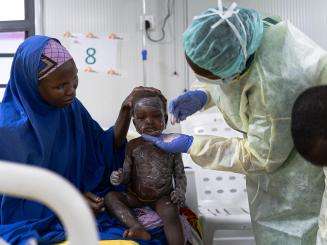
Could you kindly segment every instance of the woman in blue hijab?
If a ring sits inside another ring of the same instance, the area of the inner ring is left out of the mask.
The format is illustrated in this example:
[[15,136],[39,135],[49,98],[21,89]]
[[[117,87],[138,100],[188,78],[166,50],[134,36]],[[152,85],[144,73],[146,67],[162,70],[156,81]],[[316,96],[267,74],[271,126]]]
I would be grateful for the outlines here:
[[[159,90],[141,87],[134,89],[124,102],[115,126],[105,131],[94,121],[79,100],[74,96],[78,83],[77,68],[72,58],[68,52],[57,40],[42,36],[34,36],[22,43],[16,53],[12,65],[10,78],[0,109],[0,159],[41,167],[51,170],[65,177],[83,193],[94,212],[98,213],[103,210],[103,195],[114,187],[109,184],[109,177],[111,172],[121,167],[124,159],[126,136],[130,121],[130,109],[135,99],[146,94],[162,95]],[[40,204],[32,201],[14,198],[6,195],[0,195],[0,237],[12,244],[24,244],[29,238],[35,238],[41,243],[54,243],[64,240],[64,229],[52,211]],[[116,239],[121,238],[124,228],[111,219],[103,212],[96,216],[101,239]],[[164,237],[159,235],[159,240],[142,244],[155,244]]]

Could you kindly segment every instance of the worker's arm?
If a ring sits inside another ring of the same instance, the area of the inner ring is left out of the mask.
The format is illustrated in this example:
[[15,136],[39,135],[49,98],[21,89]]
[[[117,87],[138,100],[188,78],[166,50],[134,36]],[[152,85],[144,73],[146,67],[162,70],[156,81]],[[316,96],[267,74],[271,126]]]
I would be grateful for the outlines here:
[[199,165],[206,168],[244,173],[251,171],[256,171],[260,170],[269,172],[273,171],[279,167],[285,162],[293,148],[293,145],[289,131],[290,119],[267,119],[263,118],[251,118],[252,122],[247,133],[247,138],[226,138],[214,136],[194,136],[194,139],[189,151],[191,158]]
[[205,92],[207,96],[207,101],[202,110],[206,110],[214,106],[215,106],[215,102],[213,101],[211,93],[215,88],[217,85],[210,84],[201,82],[196,81],[198,82],[194,82],[191,87],[191,90],[200,90]]
[[[269,172],[273,171],[282,165],[286,160],[294,148],[290,130],[290,117],[286,117],[274,118],[267,113],[268,111],[264,104],[257,100],[255,95],[252,99],[251,110],[245,113],[247,116],[247,132],[244,138],[227,138],[216,136],[191,136],[179,134],[174,135],[167,141],[165,134],[159,137],[155,137],[144,135],[143,138],[152,142],[160,148],[168,152],[180,152],[189,153],[194,162],[203,167],[211,169],[230,171],[244,173],[251,171],[264,171]],[[248,98],[244,95],[242,103],[249,104]]]

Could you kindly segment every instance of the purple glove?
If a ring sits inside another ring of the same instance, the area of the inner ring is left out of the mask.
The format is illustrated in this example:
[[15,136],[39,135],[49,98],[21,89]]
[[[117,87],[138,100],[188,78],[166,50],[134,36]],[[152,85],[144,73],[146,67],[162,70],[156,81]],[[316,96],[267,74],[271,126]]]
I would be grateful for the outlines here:
[[156,137],[148,135],[142,135],[143,139],[147,141],[151,142],[158,147],[163,150],[170,153],[187,153],[192,144],[193,140],[193,136],[186,135],[182,134],[162,134],[158,137]]
[[207,94],[204,92],[200,90],[195,90],[193,91],[189,91],[179,96],[171,101],[170,100],[169,107],[169,111],[172,115],[172,124],[176,123],[175,122],[179,123],[179,122],[184,120],[189,116],[202,109],[206,103],[207,101]]

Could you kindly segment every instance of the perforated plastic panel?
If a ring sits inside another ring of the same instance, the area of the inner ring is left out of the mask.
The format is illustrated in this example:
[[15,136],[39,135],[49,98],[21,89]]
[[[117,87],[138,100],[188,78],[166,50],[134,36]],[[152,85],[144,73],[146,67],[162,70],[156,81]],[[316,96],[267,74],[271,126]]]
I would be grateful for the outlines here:
[[[248,201],[246,190],[245,175],[227,172],[203,169],[194,163],[188,155],[183,155],[184,165],[193,169],[194,173],[188,175],[188,183],[196,186],[196,193],[188,191],[187,195],[194,195],[193,197],[188,196],[187,199],[189,202],[193,202],[190,206],[197,206],[197,210],[204,230],[204,244],[213,244],[213,239],[223,245],[232,244],[238,244],[231,242],[236,239],[241,244],[246,241],[254,242],[251,231],[251,226]],[[221,114],[216,110],[209,111],[195,114],[182,123],[182,133],[193,135],[215,135],[228,138],[233,137],[243,137],[240,133],[230,128],[225,122]],[[228,230],[235,235],[226,237],[221,233],[217,233],[214,238],[215,230]],[[249,232],[244,232],[245,229]]]
[[248,208],[247,195],[245,185],[245,178],[243,175],[231,173],[209,170],[200,170],[197,176],[197,181],[199,189],[199,205],[204,205],[213,203],[218,204],[224,206],[230,206],[231,204],[241,206],[247,210]]

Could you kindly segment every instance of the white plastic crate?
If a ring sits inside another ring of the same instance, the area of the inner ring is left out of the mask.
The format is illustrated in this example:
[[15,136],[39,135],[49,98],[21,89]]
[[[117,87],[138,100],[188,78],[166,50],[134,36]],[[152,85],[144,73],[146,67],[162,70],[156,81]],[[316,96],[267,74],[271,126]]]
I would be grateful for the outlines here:
[[[188,155],[184,155],[183,160],[187,170],[188,185],[187,198],[187,203],[199,216],[204,233],[204,245],[212,244],[227,245],[251,245],[255,244],[251,228],[251,222],[249,212],[248,198],[247,197],[245,176],[241,174],[203,169],[194,163]],[[195,114],[182,123],[182,133],[193,135],[215,135],[225,137],[243,137],[240,133],[231,129],[225,122],[222,116],[215,110]]]

